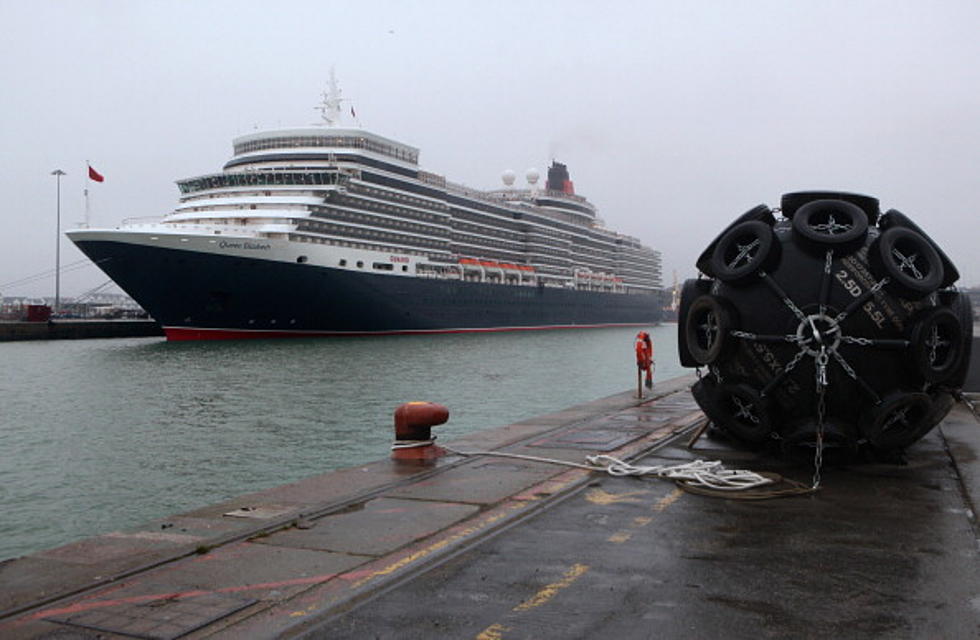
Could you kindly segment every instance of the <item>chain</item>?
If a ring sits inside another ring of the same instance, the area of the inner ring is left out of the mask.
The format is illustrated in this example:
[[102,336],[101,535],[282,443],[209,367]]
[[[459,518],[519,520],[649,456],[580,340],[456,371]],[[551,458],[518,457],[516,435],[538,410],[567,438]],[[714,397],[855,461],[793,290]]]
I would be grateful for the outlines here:
[[814,471],[812,489],[819,488],[821,481],[821,474],[823,461],[824,433],[826,410],[826,404],[825,393],[828,382],[827,377],[827,365],[829,361],[826,348],[821,346],[821,351],[815,360],[816,368],[816,390],[818,399],[817,404],[817,421],[816,444],[814,458]]
[[857,380],[857,375],[855,371],[838,352],[835,350],[831,352],[835,359],[841,366],[850,378]]
[[752,341],[775,342],[783,341],[790,343],[801,343],[805,341],[799,336],[795,334],[773,335],[761,335],[745,331],[733,329],[729,331],[729,335],[736,338],[740,338]]
[[826,307],[827,293],[829,285],[832,268],[833,254],[833,249],[827,250],[821,285],[821,292],[819,308],[820,315],[826,315]]
[[791,372],[797,365],[800,361],[807,353],[806,349],[801,349],[787,365],[784,369],[784,373],[787,374]]
[[828,385],[827,374],[827,365],[829,362],[829,358],[826,346],[821,346],[820,352],[816,358],[816,381],[819,389]]
[[890,281],[889,277],[884,277],[873,285],[867,292],[854,300],[847,308],[839,313],[834,320],[835,323],[839,324],[856,308],[864,304],[864,302],[870,299]]
[[873,341],[868,338],[864,337],[840,336],[841,342],[863,346],[869,346],[873,345]]
[[759,275],[770,288],[792,312],[797,318],[806,323],[806,317],[798,307],[793,302],[782,288],[764,271],[760,271]]

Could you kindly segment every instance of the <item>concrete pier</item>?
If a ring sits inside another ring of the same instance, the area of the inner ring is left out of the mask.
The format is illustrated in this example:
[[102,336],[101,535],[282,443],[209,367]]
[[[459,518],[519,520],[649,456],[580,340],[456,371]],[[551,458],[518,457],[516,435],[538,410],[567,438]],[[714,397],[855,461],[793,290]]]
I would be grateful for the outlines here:
[[[693,495],[662,479],[619,478],[527,460],[449,455],[427,465],[387,460],[327,474],[0,564],[0,638],[318,638],[586,638],[833,637],[864,638],[975,637],[980,631],[980,541],[974,508],[980,495],[980,424],[959,404],[942,425],[908,451],[908,465],[860,465],[824,468],[822,489],[812,494],[763,502]],[[813,471],[806,463],[744,452],[717,438],[702,438],[689,450],[687,440],[703,419],[688,391],[692,377],[661,383],[642,401],[628,392],[545,416],[476,433],[448,444],[454,450],[495,450],[581,462],[585,454],[604,453],[649,464],[676,463],[698,458],[723,460],[727,467],[774,472],[807,484]]]
[[0,341],[104,338],[164,336],[161,326],[152,320],[88,320],[57,319],[47,322],[0,322]]

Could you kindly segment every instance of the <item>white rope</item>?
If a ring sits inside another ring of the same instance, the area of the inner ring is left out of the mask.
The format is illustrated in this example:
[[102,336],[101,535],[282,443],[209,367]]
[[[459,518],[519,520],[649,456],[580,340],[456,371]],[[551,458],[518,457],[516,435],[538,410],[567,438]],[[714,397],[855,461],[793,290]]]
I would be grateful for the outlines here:
[[691,485],[725,491],[737,491],[751,489],[773,483],[771,479],[749,470],[733,470],[725,469],[721,461],[708,461],[699,459],[691,462],[674,465],[635,466],[608,455],[594,455],[586,458],[589,463],[613,476],[641,476],[650,475],[675,480],[683,481]]
[[464,452],[442,447],[451,453],[463,456],[485,455],[548,463],[594,471],[605,472],[613,476],[654,476],[684,482],[692,486],[708,488],[723,491],[742,491],[774,483],[771,479],[749,470],[733,470],[725,469],[721,461],[696,460],[692,462],[672,465],[635,466],[608,455],[595,455],[586,457],[587,464],[583,464],[561,460],[511,453],[488,451]]
[[395,450],[426,447],[434,444],[435,436],[427,440],[397,440],[393,442],[391,449]]

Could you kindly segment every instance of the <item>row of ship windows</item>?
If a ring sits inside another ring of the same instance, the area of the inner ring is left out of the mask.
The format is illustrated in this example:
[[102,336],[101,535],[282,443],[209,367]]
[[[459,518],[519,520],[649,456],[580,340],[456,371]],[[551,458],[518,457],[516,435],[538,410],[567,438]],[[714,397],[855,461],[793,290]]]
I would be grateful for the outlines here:
[[505,231],[484,225],[471,224],[454,220],[450,223],[452,227],[461,231],[467,231],[485,236],[492,236],[518,242],[523,241],[522,234],[515,232],[511,232]]
[[448,236],[448,231],[444,228],[417,224],[403,220],[387,218],[380,218],[341,209],[329,209],[330,218],[337,221],[367,224],[380,227],[397,228],[421,234],[433,236]]
[[401,246],[394,246],[379,244],[367,243],[341,239],[302,235],[295,234],[289,236],[289,240],[300,242],[314,244],[319,244],[365,250],[386,251],[392,253],[398,253],[404,255],[413,255],[421,257],[429,257],[429,252],[411,249]]
[[435,222],[442,219],[431,213],[424,211],[420,211],[399,206],[389,205],[348,195],[340,197],[334,196],[331,199],[331,203],[339,205],[345,205],[369,210],[381,213],[391,213],[400,215],[404,217],[412,217],[416,219]]
[[[587,243],[597,247],[601,250],[611,250],[615,246],[618,250],[631,245],[624,245],[622,239],[613,240],[585,238],[578,234],[579,244]],[[382,198],[391,197],[408,201],[417,200],[400,194],[369,187],[360,185],[351,191],[362,192]],[[468,212],[463,209],[454,209],[452,213],[454,220],[462,219],[477,223],[488,224],[485,215]],[[494,227],[505,227],[514,232],[526,232],[526,225],[512,222],[508,219],[503,220],[496,218],[491,221]],[[548,226],[551,236],[559,236],[562,240],[566,239],[571,240],[573,236],[554,227]],[[493,234],[502,237],[506,237],[507,231],[494,229]],[[489,207],[488,212],[497,213],[497,207]],[[486,233],[486,231],[470,229],[474,231]],[[477,209],[486,209],[481,206]]]
[[[426,252],[407,250],[402,247],[395,247],[305,236],[293,236],[292,239],[307,243],[324,244],[352,248],[370,250],[382,250],[431,258]],[[538,261],[537,271],[542,274],[567,275],[567,261],[554,261],[542,256]],[[618,273],[627,278],[634,276],[641,279],[649,278],[650,274],[645,271],[638,271],[620,267]],[[488,251],[481,254],[486,258],[502,260],[514,260],[513,256],[493,251]],[[373,263],[373,268],[381,270],[390,270],[394,267],[388,263]],[[597,265],[591,265],[592,270],[605,271],[616,271],[607,265]],[[363,261],[357,261],[356,266],[363,269]],[[340,266],[346,266],[346,259],[340,260]],[[402,265],[402,270],[407,272],[407,266]],[[307,260],[303,259],[297,261],[304,262]]]
[[396,241],[400,244],[419,247],[444,248],[448,242],[447,240],[421,238],[356,227],[348,227],[328,224],[318,223],[315,231],[349,237],[357,236],[374,239]]
[[400,192],[384,190],[366,186],[361,184],[351,188],[351,191],[360,195],[366,195],[386,200],[398,200],[412,206],[429,209],[434,208],[434,203],[430,201],[411,196],[406,195]]
[[179,181],[178,186],[182,194],[186,194],[209,189],[248,186],[281,185],[285,186],[300,185],[334,185],[338,183],[340,176],[334,172],[288,172],[284,171],[262,172],[247,171],[214,175]]
[[236,155],[267,149],[313,147],[332,147],[364,149],[417,164],[418,153],[402,147],[389,145],[363,137],[343,136],[295,136],[288,137],[259,139],[235,145],[234,150]]

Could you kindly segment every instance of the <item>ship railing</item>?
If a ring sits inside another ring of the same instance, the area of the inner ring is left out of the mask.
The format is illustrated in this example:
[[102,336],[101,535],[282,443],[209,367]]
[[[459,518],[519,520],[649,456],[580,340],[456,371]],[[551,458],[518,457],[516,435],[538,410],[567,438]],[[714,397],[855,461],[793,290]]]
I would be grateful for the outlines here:
[[[147,229],[162,230],[166,232],[189,231],[218,235],[228,235],[252,237],[259,237],[265,232],[270,230],[260,227],[250,227],[208,224],[178,223],[161,222],[162,217],[155,222],[132,222],[133,219],[124,220],[119,228],[124,230],[133,229]],[[279,232],[280,229],[273,229]]]
[[143,216],[141,217],[135,217],[127,218],[122,221],[121,226],[125,227],[134,226],[144,226],[158,223],[164,219],[164,216]]

